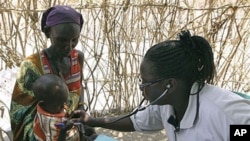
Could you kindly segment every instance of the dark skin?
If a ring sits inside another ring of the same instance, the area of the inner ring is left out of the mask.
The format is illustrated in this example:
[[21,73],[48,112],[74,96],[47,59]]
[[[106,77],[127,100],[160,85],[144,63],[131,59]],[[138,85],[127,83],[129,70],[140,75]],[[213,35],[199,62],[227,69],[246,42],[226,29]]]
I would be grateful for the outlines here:
[[[78,42],[80,36],[80,32],[81,30],[79,25],[74,23],[64,23],[66,24],[61,24],[50,27],[46,27],[45,34],[47,38],[50,38],[51,44],[47,51],[50,56],[53,63],[58,70],[61,74],[61,75],[65,77],[66,76],[70,73],[70,68],[71,64],[69,55],[71,51],[75,48]],[[73,125],[74,124],[70,121],[65,121],[66,123],[65,124],[66,126],[60,130],[59,136],[58,140],[65,140],[66,138],[66,133]],[[84,55],[81,51],[78,51],[78,56],[79,62],[81,69],[83,69],[83,65]],[[81,82],[83,78],[83,73],[81,70]]]
[[81,110],[77,110],[75,111],[74,112],[74,118],[72,120],[75,122],[82,122],[84,124],[88,125],[92,127],[100,127],[104,128],[109,129],[120,131],[127,132],[135,131],[134,127],[133,126],[132,122],[129,117],[127,118],[125,118],[114,123],[110,124],[109,123],[123,116],[118,117],[100,118],[96,118],[92,117],[85,112],[86,111]]
[[[34,93],[35,97],[38,101],[40,101],[39,105],[46,111],[52,114],[57,114],[63,111],[64,109],[64,104],[67,100],[69,95],[69,92],[66,84],[57,76],[56,77],[57,79],[53,78],[56,76],[52,74],[47,74],[41,77],[34,83],[33,88]],[[59,78],[60,82],[58,80]]]
[[75,124],[71,121],[70,120],[66,120],[64,123],[65,126],[62,128],[61,129],[59,133],[59,135],[57,140],[60,141],[66,141],[66,140],[67,131],[70,130],[73,126]]
[[[175,110],[176,118],[176,119],[179,124],[184,115],[188,105],[189,97],[190,86],[187,85],[182,81],[178,79],[173,78],[169,78],[162,81],[160,81],[147,87],[145,87],[142,93],[145,98],[151,102],[155,100],[158,97],[166,90],[166,87],[169,83],[170,87],[168,91],[156,104],[157,105],[166,105],[168,104],[173,106]],[[72,120],[79,122],[82,122],[90,126],[97,127],[101,127],[114,130],[121,131],[135,131],[131,119],[128,117],[111,124],[107,124],[121,117],[105,118],[96,118],[92,117],[83,111],[78,110],[73,113],[75,113],[75,117],[80,117]],[[141,76],[142,80],[142,83],[154,82],[154,81],[159,79],[152,70],[153,66],[154,67],[152,63],[145,60],[143,60],[141,64],[140,71]]]
[[[64,23],[66,24],[61,24],[50,27],[48,28],[47,26],[45,34],[49,39],[50,37],[51,45],[48,49],[48,52],[52,59],[54,64],[62,74],[63,76],[67,76],[67,75],[70,71],[71,62],[70,61],[69,55],[71,51],[75,48],[78,42],[80,35],[80,27],[78,24],[72,23]],[[78,54],[79,62],[82,69],[83,67],[84,54],[80,51],[78,51]],[[81,71],[81,76],[83,76],[82,72]]]
[[[156,104],[159,105],[171,105],[174,107],[176,119],[179,124],[184,115],[187,107],[188,105],[189,97],[190,87],[183,82],[182,80],[174,78],[169,78],[164,80],[144,88],[143,94],[145,98],[151,102],[161,95],[166,89],[166,85],[170,85],[170,87],[166,95],[159,100]],[[155,75],[151,68],[154,68],[153,63],[149,62],[150,61],[143,60],[141,64],[140,70],[142,81],[142,83],[152,82],[156,80],[161,79]]]
[[[42,108],[42,109],[49,113],[53,114],[57,114],[63,112],[64,108],[64,104],[67,100],[69,93],[67,86],[58,76],[51,74],[46,74],[41,77],[35,82],[33,86],[34,94],[37,100],[41,102],[39,104]],[[72,128],[74,123],[73,122],[69,120],[65,120],[64,122],[64,126],[62,127],[61,128],[58,137],[58,141],[62,141],[66,140],[66,132]]]

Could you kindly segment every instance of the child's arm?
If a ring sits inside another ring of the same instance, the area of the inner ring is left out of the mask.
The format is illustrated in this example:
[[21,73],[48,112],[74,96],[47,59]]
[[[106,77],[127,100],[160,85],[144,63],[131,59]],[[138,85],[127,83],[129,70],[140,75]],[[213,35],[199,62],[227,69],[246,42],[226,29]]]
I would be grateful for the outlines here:
[[66,141],[66,137],[67,133],[66,135],[67,131],[68,130],[65,130],[61,129],[59,133],[58,140],[59,141]]
[[67,120],[62,123],[64,123],[63,127],[62,125],[59,132],[58,141],[66,141],[66,139],[67,131],[73,127],[74,123],[72,121],[68,120]]

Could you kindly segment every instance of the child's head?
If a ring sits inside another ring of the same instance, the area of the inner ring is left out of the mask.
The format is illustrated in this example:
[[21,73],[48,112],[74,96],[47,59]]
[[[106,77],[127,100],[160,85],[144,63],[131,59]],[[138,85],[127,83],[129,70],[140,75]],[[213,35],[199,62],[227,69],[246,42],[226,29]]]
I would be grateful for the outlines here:
[[64,103],[65,103],[68,97],[69,93],[68,87],[62,79],[56,75],[52,74],[45,74],[36,80],[32,86],[35,98],[40,102],[40,106],[46,111],[53,114],[58,113],[62,111],[64,107]]

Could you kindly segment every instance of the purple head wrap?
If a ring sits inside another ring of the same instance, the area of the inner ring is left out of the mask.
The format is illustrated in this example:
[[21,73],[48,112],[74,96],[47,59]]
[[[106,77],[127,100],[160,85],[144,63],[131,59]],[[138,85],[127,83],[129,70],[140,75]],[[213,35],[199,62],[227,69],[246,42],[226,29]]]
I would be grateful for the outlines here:
[[44,33],[45,29],[44,31],[45,27],[49,27],[60,24],[67,23],[75,23],[79,25],[81,30],[83,23],[83,18],[81,14],[74,9],[69,6],[64,6],[58,5],[53,7],[52,7],[48,9],[43,13],[41,23],[41,28]]

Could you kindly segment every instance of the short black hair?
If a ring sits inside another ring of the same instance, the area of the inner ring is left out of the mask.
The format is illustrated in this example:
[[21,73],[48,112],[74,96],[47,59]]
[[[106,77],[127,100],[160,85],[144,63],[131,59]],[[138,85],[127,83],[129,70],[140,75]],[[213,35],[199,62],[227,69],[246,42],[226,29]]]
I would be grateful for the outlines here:
[[35,81],[33,85],[32,84],[32,89],[34,93],[35,98],[39,101],[46,101],[47,99],[51,99],[60,97],[61,93],[59,92],[62,91],[67,90],[67,87],[64,81],[58,76],[54,74],[46,74],[44,75],[43,75]]

